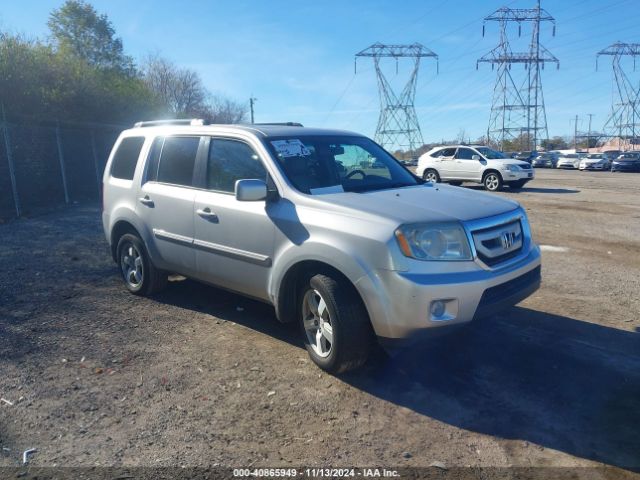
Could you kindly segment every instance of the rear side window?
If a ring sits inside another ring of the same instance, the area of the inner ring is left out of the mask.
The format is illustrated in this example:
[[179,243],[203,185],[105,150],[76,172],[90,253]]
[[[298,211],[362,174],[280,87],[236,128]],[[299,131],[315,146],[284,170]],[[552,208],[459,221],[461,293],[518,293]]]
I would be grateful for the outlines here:
[[[152,154],[157,152],[160,149],[157,169],[157,173],[153,172],[149,172],[148,179],[164,183],[187,186],[192,186],[194,168],[200,137],[165,137],[160,148],[158,142],[161,140],[156,140]],[[152,162],[149,168],[155,169],[154,161],[152,155]]]
[[111,168],[111,176],[115,178],[130,180],[133,179],[136,166],[145,138],[143,137],[128,137],[123,139],[114,155]]
[[213,190],[225,192],[234,192],[236,180],[247,179],[260,179],[266,181],[267,173],[258,156],[250,146],[240,141],[213,138],[211,142],[207,165],[207,188]]

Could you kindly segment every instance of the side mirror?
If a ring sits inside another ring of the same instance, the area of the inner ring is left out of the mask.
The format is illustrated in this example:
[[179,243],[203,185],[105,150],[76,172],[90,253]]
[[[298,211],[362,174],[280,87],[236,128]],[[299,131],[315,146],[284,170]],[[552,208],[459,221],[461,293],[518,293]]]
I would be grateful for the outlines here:
[[472,160],[477,160],[477,161],[481,160],[481,159],[480,155],[476,154],[475,154],[473,155],[472,156]]
[[245,179],[241,180],[237,180],[235,184],[235,196],[238,201],[261,201],[267,199],[267,185],[263,180],[253,179]]

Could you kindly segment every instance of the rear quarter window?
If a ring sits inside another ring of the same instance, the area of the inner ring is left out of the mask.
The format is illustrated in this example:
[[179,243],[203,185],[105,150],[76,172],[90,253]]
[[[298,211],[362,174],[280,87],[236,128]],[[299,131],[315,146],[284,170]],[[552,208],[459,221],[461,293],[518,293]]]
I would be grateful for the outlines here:
[[145,137],[127,137],[122,140],[115,153],[113,159],[110,173],[112,177],[121,179],[132,180],[140,153],[145,140]]

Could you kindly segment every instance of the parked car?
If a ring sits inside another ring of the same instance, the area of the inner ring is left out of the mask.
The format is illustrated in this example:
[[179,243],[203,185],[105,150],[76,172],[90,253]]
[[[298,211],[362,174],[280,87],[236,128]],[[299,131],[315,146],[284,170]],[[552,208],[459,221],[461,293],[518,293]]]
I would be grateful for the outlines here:
[[[437,187],[411,174],[388,153],[369,138],[350,132],[278,125],[212,125],[176,121],[139,123],[119,135],[107,163],[103,179],[103,228],[126,287],[132,294],[149,295],[165,287],[170,272],[237,292],[272,305],[280,322],[297,322],[309,356],[318,366],[330,372],[346,371],[364,364],[374,339],[393,349],[438,332],[447,331],[516,303],[530,295],[540,284],[540,251],[533,241],[525,210],[513,200],[444,185]],[[385,165],[378,169],[363,169],[360,163],[376,161]]]
[[483,146],[458,145],[437,147],[422,155],[418,161],[417,174],[427,181],[435,183],[443,181],[456,185],[466,182],[481,183],[488,191],[498,191],[505,183],[514,189],[522,188],[526,183],[534,178],[534,173],[530,165],[526,162],[505,158],[502,153]]
[[583,155],[576,153],[569,153],[565,154],[561,154],[556,163],[556,168],[561,169],[578,169],[580,165]]
[[620,171],[621,172],[640,172],[640,152],[634,151],[623,153],[616,159],[612,162],[611,171],[614,172]]
[[579,166],[579,170],[583,171],[586,170],[610,170],[611,166],[611,162],[607,154],[603,153],[590,153],[585,156],[580,162]]
[[532,166],[538,168],[555,168],[558,160],[559,155],[554,152],[545,152],[537,156],[532,162]]
[[538,156],[538,152],[536,151],[520,151],[522,152],[518,152],[511,158],[514,158],[518,160],[524,161],[530,164],[532,163],[533,159],[534,159]]

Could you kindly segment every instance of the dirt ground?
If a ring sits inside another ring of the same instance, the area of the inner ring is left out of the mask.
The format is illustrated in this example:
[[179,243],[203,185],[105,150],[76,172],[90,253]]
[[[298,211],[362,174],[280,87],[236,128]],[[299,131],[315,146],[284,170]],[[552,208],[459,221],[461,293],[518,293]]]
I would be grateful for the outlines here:
[[20,465],[24,449],[37,448],[29,463],[34,466],[159,466],[304,467],[349,466],[426,467],[440,461],[440,467],[602,467],[593,478],[635,477],[640,468],[640,175],[538,170],[536,179],[520,192],[498,193],[521,201],[528,211],[536,241],[543,246],[543,286],[535,295],[501,315],[473,324],[465,332],[432,342],[392,358],[379,357],[361,371],[336,378],[322,372],[309,361],[296,329],[277,322],[269,306],[187,280],[172,282],[165,292],[147,300],[126,293],[102,235],[99,207],[76,207],[0,226],[0,398],[0,467]]

